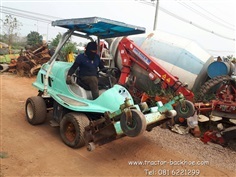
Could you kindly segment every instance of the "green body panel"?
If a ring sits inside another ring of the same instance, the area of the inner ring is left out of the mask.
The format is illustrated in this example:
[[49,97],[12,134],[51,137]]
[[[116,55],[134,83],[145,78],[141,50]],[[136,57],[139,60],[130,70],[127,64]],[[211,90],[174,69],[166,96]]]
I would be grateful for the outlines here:
[[[49,75],[49,80],[48,87],[47,91],[48,95],[58,102],[58,103],[67,108],[74,111],[85,112],[90,112],[103,113],[107,111],[113,112],[119,110],[120,105],[124,103],[126,97],[130,99],[132,105],[133,104],[133,100],[131,96],[127,90],[122,86],[116,85],[102,93],[96,100],[90,100],[82,97],[78,95],[70,89],[69,85],[66,84],[66,79],[67,73],[72,64],[67,62],[56,61],[53,66]],[[37,76],[36,82],[32,83],[38,90],[43,91],[44,89],[44,78],[49,67],[47,63],[42,66],[42,67]]]

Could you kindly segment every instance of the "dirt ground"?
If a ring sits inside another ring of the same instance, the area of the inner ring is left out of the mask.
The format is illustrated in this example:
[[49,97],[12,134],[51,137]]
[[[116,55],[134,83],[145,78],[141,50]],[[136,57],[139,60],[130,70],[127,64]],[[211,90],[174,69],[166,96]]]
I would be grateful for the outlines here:
[[[69,176],[208,176],[217,177],[226,176],[231,177],[236,176],[236,171],[231,170],[215,165],[223,162],[210,161],[201,159],[193,153],[184,150],[174,151],[172,147],[167,147],[158,141],[158,137],[153,137],[155,131],[159,130],[155,128],[152,133],[146,132],[141,136],[134,138],[125,137],[121,139],[99,147],[91,152],[87,151],[85,147],[78,149],[73,149],[66,146],[60,138],[59,129],[50,127],[48,122],[42,125],[37,126],[33,126],[28,123],[25,118],[25,102],[28,97],[37,95],[37,90],[31,85],[35,78],[24,78],[6,73],[0,75],[1,120],[0,124],[1,138],[0,158],[1,162],[1,166],[0,177],[7,176]],[[184,139],[183,144],[188,147],[188,140]],[[229,158],[235,158],[236,155],[233,151]],[[143,163],[138,165],[132,165],[128,163]],[[48,112],[48,119],[52,115]]]

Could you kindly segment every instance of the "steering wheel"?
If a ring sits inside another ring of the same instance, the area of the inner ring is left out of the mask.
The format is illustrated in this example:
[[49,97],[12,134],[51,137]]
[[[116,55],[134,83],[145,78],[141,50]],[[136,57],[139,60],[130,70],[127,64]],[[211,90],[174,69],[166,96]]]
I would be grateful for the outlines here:
[[111,68],[106,68],[105,74],[103,70],[99,70],[98,72],[99,76],[106,77],[115,77],[117,80],[119,78],[120,74],[121,73],[119,69],[115,67]]
[[105,70],[107,71],[101,70],[98,71],[98,75],[100,76],[99,79],[99,86],[103,87],[110,88],[115,84],[116,84],[119,78],[120,74],[120,72],[118,68],[106,68]]

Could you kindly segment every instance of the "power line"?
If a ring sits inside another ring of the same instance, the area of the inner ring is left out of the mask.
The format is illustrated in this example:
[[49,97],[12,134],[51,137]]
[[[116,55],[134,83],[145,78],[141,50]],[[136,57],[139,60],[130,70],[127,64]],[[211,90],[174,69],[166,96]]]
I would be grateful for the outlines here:
[[[28,11],[19,10],[11,8],[7,9],[9,8],[5,8],[3,9],[0,5],[0,13],[11,15],[24,18],[37,21],[38,22],[42,22],[48,24],[46,25],[48,26],[43,28],[47,28],[47,36],[48,34],[48,28],[49,26],[47,25],[51,24],[52,20],[47,18],[52,18],[59,19],[59,17],[55,17],[41,14],[37,13],[33,13],[32,11],[32,13]],[[50,30],[54,30],[58,32],[58,30],[61,31],[62,29],[51,28]],[[37,30],[38,32],[38,27],[39,27],[37,23]],[[2,32],[2,27],[1,29],[1,34]],[[38,15],[38,16],[34,16],[34,15]],[[39,15],[41,17],[38,17]],[[45,18],[42,17],[47,17]],[[3,22],[2,20],[1,23]],[[9,10],[10,9],[12,10]],[[27,13],[29,14],[26,14]]]
[[214,17],[219,20],[222,21],[222,22],[227,24],[230,25],[230,26],[235,28],[235,25],[232,24],[227,22],[219,17],[208,11],[203,8],[197,4],[191,1],[193,4],[201,9]]
[[[41,14],[27,11],[19,10],[12,8],[1,6],[0,5],[1,11],[2,13],[9,14],[17,16],[34,20],[39,21],[46,23],[51,23],[51,20],[40,17],[38,17],[30,15],[29,14],[33,14],[47,17],[48,18],[54,18],[58,19],[60,17],[57,17]],[[217,33],[212,30],[210,30],[199,25],[194,23],[195,22],[189,21],[161,7],[159,7],[161,11],[170,15],[182,21],[192,25],[200,29],[218,36],[226,39],[235,41],[235,39],[233,38],[228,37],[223,35],[219,33]],[[28,14],[22,14],[24,13],[15,12],[8,10],[4,10],[1,8],[13,9],[11,10],[18,11],[26,13],[30,13]],[[142,3],[153,6],[155,5],[154,3],[142,2],[141,0],[141,4]]]
[[160,7],[160,11],[161,10],[166,13],[182,21],[192,25],[207,32],[211,33],[220,37],[230,40],[235,41],[235,38],[231,38],[223,35],[219,33],[213,31],[203,27],[199,25],[194,23],[195,22],[189,21],[181,17],[176,15],[165,9]]
[[1,10],[0,12],[5,14],[12,15],[25,18],[38,21],[46,23],[51,23],[51,20],[41,18],[37,17],[24,14],[10,11],[6,10]]
[[213,19],[209,17],[197,10],[186,4],[187,3],[178,2],[179,4],[189,9],[193,12],[205,18],[206,19],[207,19],[212,22],[226,28],[230,30],[235,31],[235,29],[231,27],[227,26],[224,24]]
[[[45,23],[50,24],[51,24],[52,21],[47,19],[39,18],[37,17],[24,14],[18,13],[15,12],[2,10],[3,11],[0,11],[1,12],[5,14],[7,14],[16,16],[29,19],[31,20],[35,20],[36,21]],[[25,25],[30,25],[28,24],[27,24]],[[32,24],[31,26],[33,26]]]
[[[210,33],[223,38],[230,40],[235,41],[235,38],[228,37],[221,34],[213,31],[194,23],[194,22],[187,20],[185,18],[178,16],[175,14],[165,9],[160,6],[159,5],[159,9],[165,13],[184,22],[194,26],[202,30]],[[145,3],[143,4],[154,6],[154,3],[145,2],[139,2],[141,3]]]
[[222,50],[216,50],[210,49],[206,49],[206,50],[214,52],[218,52],[227,53],[234,53],[236,51],[232,51]]
[[61,19],[63,18],[48,15],[38,13],[34,12],[31,12],[23,10],[13,8],[2,6],[0,6],[1,9],[8,9],[21,12],[22,14],[22,12],[25,13],[32,14],[40,16],[43,16],[50,19],[50,18],[54,20],[57,19]]

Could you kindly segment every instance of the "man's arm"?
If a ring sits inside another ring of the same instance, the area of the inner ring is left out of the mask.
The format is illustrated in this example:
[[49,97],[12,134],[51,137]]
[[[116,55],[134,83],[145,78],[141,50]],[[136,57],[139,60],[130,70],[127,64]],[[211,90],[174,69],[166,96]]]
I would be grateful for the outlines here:
[[73,64],[69,70],[67,76],[70,76],[76,71],[80,64],[81,58],[81,57],[82,56],[78,55],[75,60]]
[[67,76],[71,76],[79,66],[79,65],[80,64],[75,61],[69,70]]
[[107,69],[106,67],[105,69],[105,67],[102,60],[101,60],[99,56],[99,68],[102,72],[106,73]]
[[78,57],[77,57],[75,61],[69,70],[67,75],[66,82],[68,84],[72,84],[71,77],[71,76],[76,70],[79,66]]

